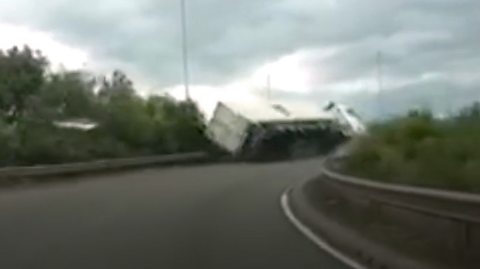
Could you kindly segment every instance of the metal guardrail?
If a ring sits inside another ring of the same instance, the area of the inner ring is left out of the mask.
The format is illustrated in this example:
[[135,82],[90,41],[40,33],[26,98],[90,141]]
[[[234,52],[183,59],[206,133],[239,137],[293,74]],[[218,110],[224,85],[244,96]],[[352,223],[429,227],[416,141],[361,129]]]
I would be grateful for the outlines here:
[[324,168],[323,171],[327,176],[340,182],[352,185],[356,185],[359,187],[391,192],[396,192],[411,195],[423,196],[438,199],[442,199],[460,202],[476,203],[480,206],[480,195],[461,192],[453,191],[438,190],[422,187],[405,186],[391,183],[383,183],[361,178],[341,174],[330,169],[327,164]]
[[0,168],[0,179],[11,178],[22,178],[31,177],[52,176],[70,174],[86,173],[91,172],[107,170],[127,168],[157,164],[169,164],[195,162],[203,161],[209,159],[209,154],[202,152],[194,152],[192,153],[187,153],[167,155],[154,156],[131,158],[125,158],[101,160],[86,162],[73,163],[53,165],[46,165]]
[[[480,195],[453,191],[438,190],[422,187],[404,186],[391,183],[384,183],[366,179],[345,175],[332,170],[329,166],[327,161],[324,167],[323,172],[329,179],[350,187],[357,189],[362,189],[375,195],[371,197],[372,200],[395,207],[401,207],[407,209],[448,218],[466,221],[480,224]],[[465,206],[468,210],[462,210]]]
[[338,191],[343,194],[345,198],[353,203],[366,202],[363,207],[375,207],[384,213],[390,214],[390,216],[397,214],[399,209],[403,212],[394,219],[409,225],[410,228],[423,230],[440,225],[439,223],[447,224],[443,233],[434,236],[445,238],[446,242],[456,242],[457,250],[461,256],[465,253],[475,251],[480,245],[480,195],[453,191],[439,190],[422,187],[405,186],[396,184],[378,182],[362,178],[346,175],[332,169],[333,159],[328,159],[325,164],[323,171],[324,177],[329,183],[333,183]]

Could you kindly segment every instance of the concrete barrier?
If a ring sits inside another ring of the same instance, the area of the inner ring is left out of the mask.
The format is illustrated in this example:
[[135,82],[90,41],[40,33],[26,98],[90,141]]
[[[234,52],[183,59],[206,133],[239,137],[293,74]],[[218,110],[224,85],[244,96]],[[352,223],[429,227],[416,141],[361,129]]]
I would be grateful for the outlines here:
[[166,155],[141,157],[99,160],[88,162],[71,163],[54,165],[45,165],[18,167],[10,167],[0,168],[0,181],[10,181],[21,178],[55,177],[60,176],[79,174],[131,168],[155,165],[168,165],[204,162],[212,159],[206,152],[194,152],[192,153],[186,153]]

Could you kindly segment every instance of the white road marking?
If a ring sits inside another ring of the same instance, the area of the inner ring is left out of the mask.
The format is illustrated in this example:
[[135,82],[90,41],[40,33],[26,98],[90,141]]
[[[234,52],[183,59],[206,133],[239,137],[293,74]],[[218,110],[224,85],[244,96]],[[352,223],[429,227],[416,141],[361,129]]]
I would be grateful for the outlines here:
[[284,213],[291,223],[304,235],[310,240],[318,247],[324,251],[328,253],[348,266],[354,269],[369,269],[356,261],[341,252],[332,246],[324,240],[316,235],[313,231],[300,221],[293,213],[289,205],[288,189],[282,194],[281,199],[281,207]]

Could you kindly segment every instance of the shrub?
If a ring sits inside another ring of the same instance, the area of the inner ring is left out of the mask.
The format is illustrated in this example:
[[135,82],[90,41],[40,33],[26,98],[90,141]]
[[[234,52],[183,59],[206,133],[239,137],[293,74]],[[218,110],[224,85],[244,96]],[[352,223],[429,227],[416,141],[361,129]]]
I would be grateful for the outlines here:
[[345,167],[350,173],[379,180],[399,183],[459,190],[480,191],[480,104],[475,104],[471,107],[465,108],[457,115],[451,118],[443,120],[434,119],[429,113],[410,112],[407,116],[376,125],[371,129],[370,134],[366,137],[359,138],[352,152],[351,157],[346,160]]

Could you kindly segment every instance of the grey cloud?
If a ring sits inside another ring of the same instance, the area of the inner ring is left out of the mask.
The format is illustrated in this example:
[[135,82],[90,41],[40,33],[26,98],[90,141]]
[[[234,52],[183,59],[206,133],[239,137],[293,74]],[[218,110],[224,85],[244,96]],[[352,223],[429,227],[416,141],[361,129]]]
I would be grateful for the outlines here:
[[[360,114],[368,120],[393,117],[394,116],[403,115],[412,109],[427,109],[438,115],[451,115],[458,112],[462,108],[480,100],[480,89],[478,81],[475,83],[459,84],[445,78],[438,78],[427,80],[419,81],[384,91],[380,92],[364,92],[345,95],[338,97],[338,95],[336,100],[350,105],[356,108]],[[317,96],[309,98],[320,98]]]
[[428,79],[420,80],[379,92],[365,87],[365,91],[359,91],[352,93],[339,93],[328,88],[309,93],[297,93],[280,90],[275,91],[272,96],[272,101],[282,103],[282,101],[294,101],[314,103],[319,108],[323,107],[328,101],[333,101],[343,103],[355,108],[364,119],[368,121],[388,118],[405,114],[412,109],[427,109],[438,115],[452,115],[458,112],[459,110],[476,102],[480,102],[480,79],[477,78],[469,83],[457,83],[446,76]]
[[[326,58],[313,56],[307,61],[314,73],[327,71],[329,83],[345,82],[373,76],[375,67],[375,54],[379,49],[383,52],[386,79],[398,79],[417,78],[427,73],[459,73],[480,71],[480,59],[476,52],[480,39],[480,34],[477,25],[480,25],[480,2],[473,0],[368,0],[319,1],[303,0],[254,0],[236,1],[214,0],[187,0],[188,5],[189,41],[193,83],[219,84],[248,73],[257,65],[295,51],[331,47],[338,48],[338,52]],[[122,63],[165,86],[178,83],[181,78],[179,0],[97,1],[90,0],[80,1],[56,0],[43,2],[42,8],[33,6],[34,0],[18,0],[16,5],[18,10],[4,9],[9,20],[26,24],[52,32],[61,39],[73,44],[88,48],[99,61]],[[0,8],[5,6],[6,0],[0,0]]]

